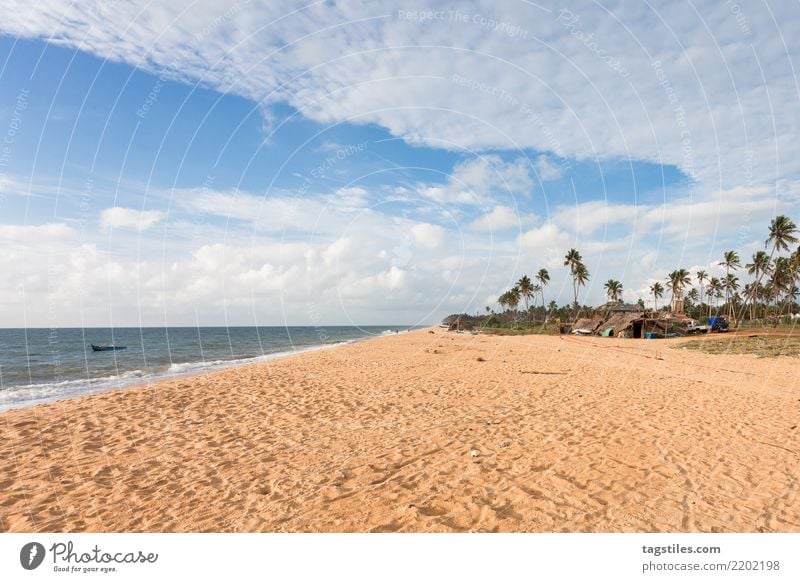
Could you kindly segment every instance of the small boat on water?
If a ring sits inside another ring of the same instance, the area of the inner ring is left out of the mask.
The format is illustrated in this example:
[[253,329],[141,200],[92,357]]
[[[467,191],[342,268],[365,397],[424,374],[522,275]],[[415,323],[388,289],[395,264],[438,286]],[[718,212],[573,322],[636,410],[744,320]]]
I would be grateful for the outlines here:
[[93,351],[108,351],[123,350],[127,348],[127,346],[105,345],[100,345],[90,344]]

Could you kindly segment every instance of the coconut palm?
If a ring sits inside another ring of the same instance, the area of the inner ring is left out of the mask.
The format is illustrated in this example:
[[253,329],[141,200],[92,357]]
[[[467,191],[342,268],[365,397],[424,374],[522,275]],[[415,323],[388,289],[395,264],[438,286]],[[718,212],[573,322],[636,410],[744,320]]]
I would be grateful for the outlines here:
[[[719,264],[725,267],[726,271],[726,280],[730,278],[731,270],[737,270],[741,265],[739,256],[736,251],[731,250],[724,253],[723,260]],[[730,300],[730,293],[727,285],[725,288],[726,298],[726,302],[728,310],[728,316],[732,319],[733,314],[732,311],[732,304]]]
[[[532,288],[532,292],[534,297],[534,309],[536,305],[536,303],[535,298],[541,294],[542,292],[542,288],[540,284],[536,283],[534,283]],[[544,303],[543,306],[544,308]]]
[[704,283],[708,280],[708,276],[706,271],[701,269],[701,270],[696,271],[696,279],[698,283],[700,295],[700,304],[702,305],[703,301]]
[[667,280],[672,296],[672,304],[674,305],[676,300],[682,297],[683,290],[691,281],[688,271],[685,269],[677,269],[668,275]]
[[565,260],[564,265],[570,267],[570,271],[573,272],[576,265],[582,262],[582,258],[579,252],[575,249],[571,248],[565,256]]
[[518,286],[514,286],[511,290],[508,291],[508,304],[512,309],[514,313],[514,318],[516,322],[517,316],[517,308],[519,304],[522,297],[522,293]]
[[[728,302],[728,311],[730,315],[733,311],[732,307],[734,294],[739,288],[739,281],[737,277],[731,274],[727,274],[723,282],[723,286],[725,290],[726,301]],[[728,316],[732,317],[732,315]]]
[[550,276],[548,270],[544,268],[540,268],[535,277],[535,278],[539,285],[541,290],[542,305],[544,309],[544,288],[549,284],[550,280]]
[[[717,301],[722,295],[722,291],[723,287],[722,283],[718,277],[712,277],[709,282],[708,289],[709,297],[715,299],[713,302],[715,307],[717,306]],[[711,315],[712,305],[712,301],[713,300],[709,299],[708,313],[708,317],[712,316]]]
[[578,290],[580,286],[584,285],[589,278],[589,274],[588,270],[583,263],[580,253],[572,247],[565,256],[564,265],[569,267],[573,281],[574,301],[574,305],[577,310],[578,303]]
[[654,282],[650,287],[650,291],[654,298],[655,311],[658,311],[658,307],[657,303],[658,299],[663,296],[664,289],[663,285],[659,282]]
[[770,267],[770,257],[765,251],[760,250],[752,255],[752,262],[745,265],[748,274],[754,276],[755,280],[755,284],[749,286],[749,290],[745,295],[746,299],[750,304],[750,320],[755,319],[755,311],[759,286],[758,282],[763,274],[767,274]]
[[[784,307],[789,307],[795,303],[796,293],[795,294],[797,280],[800,275],[800,247],[788,256],[787,263],[788,278],[784,291],[787,301],[785,302]],[[783,307],[781,310],[781,316],[783,313]]]
[[[765,248],[771,244],[773,245],[769,255],[769,263],[771,264],[776,251],[788,251],[791,244],[797,244],[798,240],[798,230],[796,225],[791,218],[784,215],[779,215],[772,220],[769,227],[769,235],[765,242]],[[760,285],[761,279],[765,273],[761,272],[761,276],[756,281],[756,286]]]
[[[785,308],[786,302],[786,296],[794,286],[794,281],[792,263],[791,258],[781,257],[777,257],[774,262],[770,284],[776,309],[777,310],[779,300],[783,295],[783,303]],[[782,316],[783,310],[783,306],[778,314]]]
[[800,289],[795,285],[793,285],[785,291],[785,295],[787,306],[791,307],[795,305],[797,301],[798,296],[800,293]]
[[619,301],[623,288],[622,282],[612,279],[610,279],[604,284],[604,288],[610,301],[614,301],[615,302]]
[[781,251],[788,251],[790,244],[795,244],[798,242],[797,233],[798,233],[796,224],[788,217],[784,215],[780,215],[772,220],[769,229],[769,236],[765,242],[765,247],[772,243],[773,247],[770,257],[771,259],[776,250]]
[[580,263],[577,267],[575,272],[573,276],[575,281],[576,286],[575,297],[575,304],[577,309],[578,303],[577,299],[578,295],[578,290],[581,286],[585,286],[590,277],[590,273],[584,264]]
[[509,305],[509,293],[507,292],[503,292],[497,300],[497,302],[503,310],[504,313],[507,309]]
[[534,296],[532,280],[526,275],[525,275],[520,278],[515,287],[519,290],[522,299],[525,305],[525,311],[527,315],[529,308],[529,302],[530,298]]

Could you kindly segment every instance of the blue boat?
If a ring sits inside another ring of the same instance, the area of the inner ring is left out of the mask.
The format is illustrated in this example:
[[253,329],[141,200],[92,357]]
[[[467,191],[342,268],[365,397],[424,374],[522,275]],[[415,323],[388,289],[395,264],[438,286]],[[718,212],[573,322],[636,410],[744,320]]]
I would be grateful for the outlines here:
[[105,345],[100,345],[90,344],[93,351],[109,351],[122,350],[127,348],[127,346]]

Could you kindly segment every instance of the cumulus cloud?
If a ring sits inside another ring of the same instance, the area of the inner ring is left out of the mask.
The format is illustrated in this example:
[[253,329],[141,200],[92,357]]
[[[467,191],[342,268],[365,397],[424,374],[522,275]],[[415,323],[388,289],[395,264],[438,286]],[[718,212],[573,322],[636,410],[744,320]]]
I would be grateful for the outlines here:
[[100,217],[101,226],[104,230],[115,229],[131,229],[140,231],[147,230],[163,220],[165,216],[164,212],[154,210],[148,211],[142,211],[134,209],[121,207],[112,207],[102,211]]
[[621,223],[633,224],[637,213],[637,207],[633,205],[621,204],[613,204],[600,200],[595,200],[568,206],[561,206],[557,207],[552,217],[553,222],[563,227],[585,235],[594,233],[600,228]]
[[529,164],[521,157],[509,163],[496,154],[473,158],[456,164],[444,185],[423,185],[419,190],[420,194],[437,202],[473,205],[485,204],[498,199],[519,196],[529,196],[534,185],[529,172]]
[[412,235],[417,243],[428,249],[435,249],[439,247],[444,239],[445,231],[441,226],[425,223],[421,223],[412,227],[411,230]]
[[494,207],[491,211],[473,221],[469,226],[471,229],[481,231],[500,231],[512,228],[519,227],[523,220],[515,209],[508,206],[499,205]]
[[522,234],[519,239],[520,245],[525,248],[540,250],[560,248],[566,248],[570,243],[571,238],[568,234],[560,230],[555,224],[548,223],[538,227],[534,228]]

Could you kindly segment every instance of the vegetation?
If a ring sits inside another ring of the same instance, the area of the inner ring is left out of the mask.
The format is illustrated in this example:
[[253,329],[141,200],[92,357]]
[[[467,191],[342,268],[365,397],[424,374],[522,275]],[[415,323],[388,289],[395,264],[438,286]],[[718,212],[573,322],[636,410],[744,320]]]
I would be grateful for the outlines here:
[[672,345],[671,347],[677,349],[688,349],[713,354],[752,354],[762,357],[775,357],[779,356],[800,357],[800,337],[793,336],[764,335],[751,337],[741,336],[732,336],[721,339],[703,339]]
[[622,283],[618,281],[613,279],[609,279],[604,285],[604,289],[606,290],[606,294],[610,301],[617,302],[621,300],[621,296],[623,288]]
[[660,282],[656,282],[650,287],[650,291],[654,298],[655,311],[658,311],[658,299],[663,296],[664,288]]
[[590,274],[582,259],[581,255],[576,249],[572,248],[566,253],[565,258],[564,265],[569,267],[573,283],[574,298],[573,305],[576,315],[578,311],[578,292],[580,287],[585,285],[590,278]]
[[[683,313],[704,323],[712,315],[726,314],[737,327],[777,326],[788,315],[798,311],[797,299],[800,294],[797,284],[800,277],[800,247],[790,250],[800,239],[800,232],[791,218],[781,215],[771,221],[763,250],[756,251],[745,265],[736,250],[726,251],[718,264],[724,268],[724,275],[719,277],[711,276],[703,268],[694,273],[696,288],[692,287],[692,277],[685,268],[677,268],[666,276],[666,287],[658,280],[648,287],[656,311],[670,311],[670,306],[659,307],[659,301],[667,289],[671,294],[672,306],[683,304]],[[583,310],[591,312],[595,309],[579,304],[579,291],[590,280],[590,273],[578,249],[572,248],[566,252],[563,265],[568,267],[573,289],[573,304],[560,306],[553,300],[546,303],[545,291],[551,279],[548,269],[539,268],[532,277],[523,274],[515,285],[498,297],[499,313],[487,305],[484,316],[453,315],[476,326],[530,333],[535,329],[545,331],[550,320],[574,321]],[[610,302],[622,301],[623,282],[611,278],[603,286]],[[753,280],[742,284],[738,273],[747,273]],[[644,302],[641,298],[637,303],[644,310]]]

